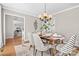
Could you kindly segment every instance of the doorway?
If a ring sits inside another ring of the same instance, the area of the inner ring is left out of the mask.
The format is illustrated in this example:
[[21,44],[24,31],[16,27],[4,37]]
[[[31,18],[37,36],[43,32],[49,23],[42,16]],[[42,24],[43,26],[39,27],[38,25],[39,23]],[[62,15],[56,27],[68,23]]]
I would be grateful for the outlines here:
[[5,29],[4,31],[5,33],[4,44],[6,44],[7,40],[9,43],[9,41],[13,42],[11,43],[16,45],[17,44],[21,44],[23,39],[25,39],[25,27],[24,23],[25,25],[24,21],[25,21],[24,17],[15,15],[16,14],[10,14],[6,13],[4,14],[5,18],[4,21],[5,19],[4,23],[5,21],[5,27],[4,25]]

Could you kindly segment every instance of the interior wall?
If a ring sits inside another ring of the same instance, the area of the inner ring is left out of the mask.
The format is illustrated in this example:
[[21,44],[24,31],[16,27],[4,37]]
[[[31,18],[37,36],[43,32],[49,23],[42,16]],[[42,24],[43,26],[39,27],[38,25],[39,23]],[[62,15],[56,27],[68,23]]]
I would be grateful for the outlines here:
[[6,31],[5,35],[6,33],[6,38],[12,38],[14,36],[13,31],[14,30],[13,23],[14,17],[10,15],[5,15],[5,33]]
[[3,42],[2,37],[2,16],[1,18],[2,15],[2,11],[1,13],[2,9],[1,8],[2,8],[0,4],[0,49],[1,48],[3,44],[2,40]]
[[25,16],[25,25],[26,33],[29,32],[34,32],[34,28],[33,23],[35,19],[34,18],[34,17],[29,16]]
[[60,13],[55,16],[55,32],[62,33],[65,35],[66,35],[66,37],[68,40],[70,36],[75,33],[79,33],[79,8],[76,8],[74,9]]

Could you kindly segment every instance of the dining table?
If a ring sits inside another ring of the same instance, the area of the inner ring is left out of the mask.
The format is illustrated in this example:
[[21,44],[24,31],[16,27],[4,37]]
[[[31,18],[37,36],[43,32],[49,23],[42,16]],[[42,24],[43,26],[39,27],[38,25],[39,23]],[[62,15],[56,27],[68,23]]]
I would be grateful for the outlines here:
[[53,45],[55,45],[55,48],[51,48],[50,51],[51,51],[51,55],[53,55],[53,56],[57,53],[56,46],[59,44],[63,44],[64,43],[63,40],[64,42],[64,37],[62,35],[61,37],[55,36],[49,36],[43,35],[39,35],[42,40],[43,41],[45,41],[42,43],[47,43]]
[[41,36],[39,37],[43,40],[47,40],[46,41],[50,43],[48,44],[62,44],[64,39],[64,37],[60,37],[50,36]]

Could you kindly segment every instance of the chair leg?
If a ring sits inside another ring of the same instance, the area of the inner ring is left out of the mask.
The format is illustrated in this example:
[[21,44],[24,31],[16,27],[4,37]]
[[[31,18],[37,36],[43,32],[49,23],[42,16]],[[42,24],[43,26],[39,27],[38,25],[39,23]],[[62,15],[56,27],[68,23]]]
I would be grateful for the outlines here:
[[37,48],[35,51],[35,57],[37,53]]
[[33,49],[33,55],[36,56],[36,51],[34,46]]
[[51,57],[51,47],[49,50],[49,51]]
[[41,51],[41,56],[43,56],[43,51]]
[[33,56],[35,56],[35,50],[33,46]]

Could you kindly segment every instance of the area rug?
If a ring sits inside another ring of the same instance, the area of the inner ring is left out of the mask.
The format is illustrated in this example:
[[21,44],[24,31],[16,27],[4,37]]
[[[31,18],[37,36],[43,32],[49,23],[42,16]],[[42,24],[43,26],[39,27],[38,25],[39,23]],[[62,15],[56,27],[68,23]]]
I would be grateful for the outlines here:
[[28,48],[30,48],[29,44],[23,44],[25,45],[22,44],[20,45],[16,45],[15,48],[16,56],[32,56],[33,55],[33,51],[31,47],[31,49]]

